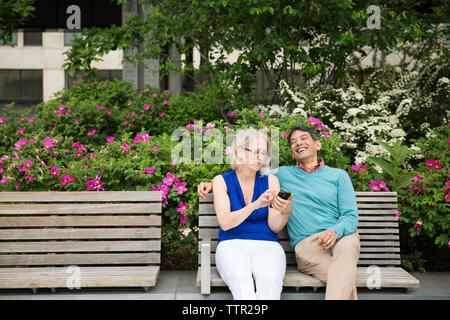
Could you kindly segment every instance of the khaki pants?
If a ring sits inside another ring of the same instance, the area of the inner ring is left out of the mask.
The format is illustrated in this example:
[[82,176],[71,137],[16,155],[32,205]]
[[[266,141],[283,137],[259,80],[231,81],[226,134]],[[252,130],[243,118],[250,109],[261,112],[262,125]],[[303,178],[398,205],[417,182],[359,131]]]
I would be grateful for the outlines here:
[[317,240],[318,234],[315,234],[303,240],[296,245],[295,250],[298,270],[304,273],[314,276],[327,284],[326,289],[325,299],[330,300],[357,300],[356,280],[357,266],[359,258],[360,246],[359,235],[356,231],[355,233],[342,237],[328,250],[324,249],[317,244]]

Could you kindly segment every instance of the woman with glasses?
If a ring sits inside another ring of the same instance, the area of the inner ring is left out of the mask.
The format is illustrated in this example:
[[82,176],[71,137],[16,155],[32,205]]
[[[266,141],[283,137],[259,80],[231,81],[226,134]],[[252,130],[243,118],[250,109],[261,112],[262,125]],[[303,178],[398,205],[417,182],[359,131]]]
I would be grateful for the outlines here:
[[284,251],[279,242],[277,234],[286,223],[290,213],[292,196],[286,201],[277,195],[280,190],[280,185],[277,177],[268,174],[270,159],[270,143],[266,135],[256,129],[250,128],[238,132],[234,138],[230,152],[232,170],[217,176],[213,180],[214,206],[219,225],[219,232],[218,245],[216,251],[216,265],[221,277],[229,287],[234,299],[239,300],[267,299],[274,300],[280,298],[286,267],[286,259]]

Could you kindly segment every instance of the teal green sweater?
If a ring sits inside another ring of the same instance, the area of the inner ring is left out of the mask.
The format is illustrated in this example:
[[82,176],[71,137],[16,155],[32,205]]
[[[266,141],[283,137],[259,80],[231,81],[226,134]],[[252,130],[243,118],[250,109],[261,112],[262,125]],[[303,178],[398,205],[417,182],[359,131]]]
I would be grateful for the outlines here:
[[352,233],[356,231],[358,223],[358,212],[355,193],[349,175],[343,170],[326,166],[310,174],[307,173],[296,166],[283,166],[270,172],[278,177],[280,182],[281,190],[288,191],[294,194],[292,205],[294,209],[293,215],[288,219],[287,228],[290,239],[290,243],[293,249],[301,241],[309,236],[327,229],[331,229],[335,231],[339,238]]

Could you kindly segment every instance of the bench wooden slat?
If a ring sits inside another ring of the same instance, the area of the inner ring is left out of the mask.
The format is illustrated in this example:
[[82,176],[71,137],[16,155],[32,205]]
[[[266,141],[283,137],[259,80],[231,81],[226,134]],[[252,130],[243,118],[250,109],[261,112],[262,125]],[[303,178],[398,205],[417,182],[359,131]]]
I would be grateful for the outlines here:
[[[420,284],[418,280],[413,277],[404,270],[400,268],[384,267],[380,267],[379,271],[380,273],[380,285],[384,288],[418,288]],[[288,287],[324,287],[325,283],[312,276],[298,272],[294,267],[288,267],[286,271],[283,286]],[[367,267],[358,267],[357,272],[356,283],[357,287],[368,287],[368,281],[373,274],[373,272]],[[220,287],[226,286],[225,282],[220,277],[217,268],[213,267],[211,270],[211,286]],[[197,274],[197,286],[200,286],[200,269]]]
[[161,213],[161,203],[117,203],[113,205],[110,204],[98,203],[93,204],[77,203],[78,204],[70,203],[63,204],[59,203],[55,204],[18,204],[0,205],[0,215],[24,215],[65,214],[138,214]]
[[[358,209],[368,210],[362,213],[386,214],[396,214],[392,211],[398,207],[397,203],[358,203]],[[215,215],[214,207],[212,203],[200,203],[199,214],[200,216],[205,215]]]
[[134,241],[72,241],[68,240],[66,241],[41,241],[33,242],[35,241],[25,242],[0,242],[0,253],[9,253],[42,252],[102,252],[110,252],[117,251],[115,252],[134,251],[160,251],[160,240],[148,240],[142,241],[138,240]]
[[[361,248],[360,252],[363,253],[377,252],[380,253],[396,253],[400,252],[399,242],[388,242],[389,247],[385,244],[383,247],[383,242],[379,242],[379,246],[367,246],[366,242],[361,242]],[[295,252],[291,247],[289,240],[284,240],[279,242],[286,254]],[[210,250],[213,255],[217,248],[217,241],[210,241]],[[202,241],[200,241],[199,246],[199,252],[201,252],[201,247]]]
[[31,266],[36,265],[86,265],[125,264],[160,264],[160,256],[159,252],[151,252],[149,253],[121,253],[107,254],[103,253],[85,254],[68,253],[60,254],[16,254],[0,255],[0,266],[23,266],[27,265]]
[[78,192],[73,191],[57,192],[51,192],[45,191],[43,192],[4,192],[0,193],[0,202],[77,202],[97,202],[101,201],[128,202],[138,202],[161,201],[162,191],[154,191],[150,192],[144,191],[116,191],[88,192],[84,191]]
[[[387,221],[382,217],[369,217],[369,219],[365,219],[360,217],[358,227],[398,227],[398,219],[394,216],[387,218],[392,218]],[[218,222],[216,216],[199,216],[199,227],[218,227]]]
[[66,228],[58,229],[54,228],[42,229],[29,229],[24,232],[24,229],[0,229],[0,240],[40,240],[51,239],[60,240],[83,239],[143,239],[147,238],[151,239],[154,238],[158,239],[161,238],[161,229],[156,227],[134,228]]
[[84,226],[152,226],[161,225],[161,217],[157,215],[152,215],[150,216],[60,216],[38,217],[33,216],[21,217],[0,217],[0,227],[45,227]]
[[[80,282],[81,288],[92,287],[148,287],[155,286],[160,270],[159,266],[140,266],[120,267],[113,266],[111,267],[80,267]],[[69,279],[72,275],[67,267],[41,268],[29,267],[31,268],[0,268],[0,288],[56,288],[67,287]]]

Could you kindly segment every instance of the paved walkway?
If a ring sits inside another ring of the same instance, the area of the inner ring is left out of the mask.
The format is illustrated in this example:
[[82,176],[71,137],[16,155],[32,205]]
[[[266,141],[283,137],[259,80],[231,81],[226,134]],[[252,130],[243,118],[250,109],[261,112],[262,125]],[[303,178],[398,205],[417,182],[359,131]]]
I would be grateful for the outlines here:
[[[4,289],[0,290],[0,300],[67,300],[129,300],[200,300],[204,299],[213,300],[231,300],[232,296],[227,288],[213,288],[211,296],[202,296],[196,286],[196,271],[162,271],[160,275],[156,286],[147,292],[139,288],[125,289],[110,289],[88,288],[80,290],[58,289],[54,294],[48,289],[39,289],[38,293],[34,294],[29,290],[11,290]],[[416,300],[441,299],[450,300],[450,272],[434,272],[425,274],[417,273],[412,275],[421,281],[421,287],[416,289],[410,289],[406,292],[399,290],[385,289],[376,291],[360,288],[358,294],[360,300]],[[324,289],[320,287],[316,293],[311,288],[302,288],[297,293],[294,288],[288,288],[283,291],[282,300],[324,300]]]

